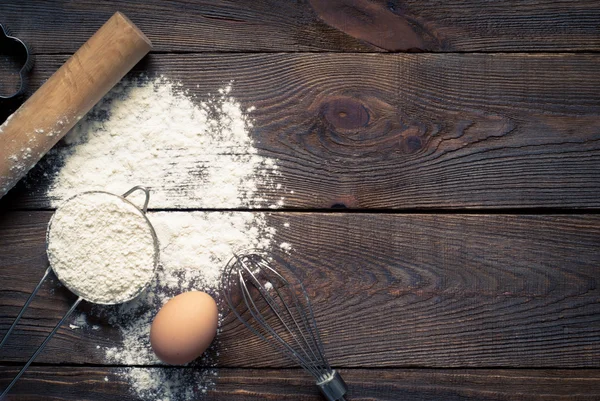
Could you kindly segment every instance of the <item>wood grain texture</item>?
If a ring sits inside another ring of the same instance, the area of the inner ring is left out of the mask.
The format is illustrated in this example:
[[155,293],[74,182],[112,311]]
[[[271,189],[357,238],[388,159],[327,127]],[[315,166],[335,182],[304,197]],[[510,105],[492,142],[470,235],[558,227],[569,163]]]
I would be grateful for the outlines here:
[[[324,213],[273,213],[268,216],[270,225],[277,228],[276,244],[287,241],[293,248],[291,258],[312,299],[328,355],[333,365],[343,367],[553,367],[600,368],[600,268],[600,216],[416,215]],[[6,212],[0,218],[0,333],[6,330],[45,268],[44,234],[51,212]],[[105,364],[103,347],[113,346],[120,341],[118,332],[84,305],[90,325],[99,325],[101,330],[61,328],[37,361],[46,363]],[[45,286],[11,339],[0,353],[0,361],[22,361],[50,330],[74,299],[55,283]],[[212,351],[219,367],[280,367],[291,366],[247,333],[247,329],[229,315],[225,320],[220,341]]]
[[[600,373],[595,370],[466,370],[388,369],[384,370],[342,369],[342,373],[349,387],[349,401],[388,401],[409,400],[432,401],[436,400],[455,401],[472,401],[477,400],[500,401],[592,401],[600,398]],[[44,400],[61,401],[111,401],[117,399],[124,401],[139,399],[130,394],[128,385],[119,374],[120,369],[104,367],[55,367],[33,366],[16,386],[9,400],[20,401],[39,400],[40,394],[44,394]],[[201,400],[256,401],[271,400],[322,401],[311,378],[299,370],[281,370],[219,369],[215,388],[201,396]],[[16,367],[0,367],[0,388],[4,387],[16,372]]]
[[[233,80],[233,95],[245,107],[255,106],[253,135],[260,154],[277,160],[282,188],[260,187],[258,193],[272,203],[284,196],[286,208],[402,209],[410,214],[276,212],[268,214],[269,225],[277,229],[274,248],[285,241],[293,246],[290,257],[311,294],[329,359],[342,373],[350,388],[350,401],[442,400],[587,401],[600,400],[600,215],[415,214],[433,209],[529,209],[548,211],[600,208],[600,54],[600,2],[593,0],[571,1],[385,0],[233,0],[119,1],[1,0],[0,18],[39,55],[30,79],[35,90],[116,11],[122,11],[148,35],[158,50],[139,64],[133,74],[164,75],[178,80],[200,100]],[[63,327],[14,390],[8,400],[137,400],[119,372],[130,367],[107,366],[103,349],[121,343],[119,332],[89,306],[82,304],[89,326],[79,330]],[[46,267],[45,232],[50,213],[49,201],[45,194],[52,169],[37,169],[8,196],[0,199],[0,336],[4,333]],[[321,400],[310,377],[266,349],[229,315],[217,345],[209,351],[219,367],[216,386],[202,400]],[[0,390],[4,387],[75,299],[54,279],[45,285],[6,347],[0,350]],[[0,104],[0,122],[17,108],[17,100]],[[10,81],[0,70],[0,86]],[[136,369],[168,369],[160,365]]]
[[114,11],[123,11],[148,35],[159,51],[367,51],[406,50],[447,51],[596,51],[600,49],[598,26],[600,22],[600,6],[595,0],[544,3],[538,0],[484,2],[477,0],[428,1],[410,0],[377,1],[361,0],[305,0],[295,1],[261,0],[256,1],[212,0],[149,1],[117,0],[102,1],[82,0],[75,2],[30,0],[26,1],[3,1],[0,5],[0,17],[20,36],[29,41],[37,53],[73,53]]
[[[152,76],[162,74],[177,80],[200,100],[233,80],[233,95],[246,108],[255,105],[253,136],[261,154],[275,159],[280,168],[282,189],[264,186],[256,193],[274,203],[284,196],[286,208],[328,208],[336,204],[352,208],[519,208],[542,207],[569,208],[599,208],[600,201],[600,56],[583,54],[534,55],[518,54],[487,55],[383,54],[204,54],[200,55],[153,55],[137,67]],[[29,182],[35,191],[21,188],[13,197],[12,205],[16,207],[48,207],[48,199],[43,195],[48,183],[39,169],[31,174],[40,177]],[[65,56],[39,56],[33,84],[35,88],[64,61]],[[186,196],[173,187],[173,197]]]

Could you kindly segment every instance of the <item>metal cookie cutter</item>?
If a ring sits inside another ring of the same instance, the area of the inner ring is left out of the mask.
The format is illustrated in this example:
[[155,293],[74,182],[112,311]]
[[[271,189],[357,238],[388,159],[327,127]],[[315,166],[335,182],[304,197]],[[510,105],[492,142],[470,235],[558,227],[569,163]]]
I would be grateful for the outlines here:
[[7,95],[0,93],[0,100],[11,99],[23,94],[27,87],[27,72],[33,67],[33,60],[30,49],[23,41],[11,35],[10,31],[0,23],[0,55],[5,55],[20,60],[24,60],[23,64],[19,72],[20,80],[20,84],[19,88],[16,92]]

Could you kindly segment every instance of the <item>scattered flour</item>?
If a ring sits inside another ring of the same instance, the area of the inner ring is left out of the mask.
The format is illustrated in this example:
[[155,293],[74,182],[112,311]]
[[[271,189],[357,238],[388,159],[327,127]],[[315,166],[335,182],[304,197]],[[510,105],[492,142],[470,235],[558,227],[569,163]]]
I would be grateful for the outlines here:
[[[183,281],[188,282],[193,281],[195,288],[201,288],[207,290],[217,290],[220,284],[222,270],[235,251],[253,248],[268,249],[275,230],[266,225],[264,213],[172,212],[150,213],[150,218],[163,246],[161,250],[161,260],[164,266],[168,266],[170,270],[179,272],[183,277]],[[163,283],[166,288],[180,289],[180,279],[175,276],[169,276]]]
[[[252,125],[240,105],[231,95],[231,85],[224,88],[215,96],[201,103],[181,89],[180,85],[164,78],[126,80],[113,89],[66,137],[62,147],[56,147],[43,161],[45,170],[54,170],[48,194],[54,206],[74,194],[89,190],[100,190],[121,194],[136,184],[150,187],[150,208],[177,209],[279,207],[284,206],[284,197],[269,204],[261,195],[263,189],[276,190],[278,170],[274,160],[258,155],[250,134]],[[201,290],[218,297],[222,270],[234,251],[251,248],[270,250],[275,230],[267,224],[266,214],[243,212],[167,212],[150,212],[147,216],[155,228],[160,243],[160,261],[156,278],[150,287],[134,300],[119,306],[93,308],[92,313],[103,316],[119,328],[123,342],[115,347],[100,347],[107,361],[119,365],[157,365],[161,364],[152,352],[149,341],[150,324],[161,306],[174,296],[188,290]],[[120,373],[129,383],[136,396],[148,401],[173,401],[198,399],[216,384],[219,343],[218,336],[213,345],[199,360],[190,363],[197,369],[149,367],[121,368]]]
[[[139,397],[144,400],[151,400],[166,401],[178,399],[185,400],[197,400],[210,388],[214,385],[214,378],[216,371],[209,369],[172,369],[150,368],[141,368],[135,367],[123,369],[123,373],[130,378],[131,387]],[[165,384],[157,388],[154,383],[158,381]]]
[[[264,213],[228,212],[155,212],[148,215],[156,230],[161,246],[161,262],[156,280],[151,287],[136,300],[102,312],[108,312],[109,323],[119,326],[123,339],[122,345],[104,349],[108,362],[127,365],[161,364],[150,348],[149,335],[151,323],[161,306],[174,296],[184,291],[195,290],[204,291],[218,298],[222,270],[234,251],[250,248],[269,249],[275,232],[273,228],[267,226]],[[219,345],[218,340],[198,361],[190,363],[203,369],[180,369],[130,368],[122,370],[137,395],[146,400],[181,400],[196,399],[191,396],[204,392],[213,387]]]
[[[82,313],[74,314],[72,318],[72,321],[69,325],[70,328],[75,330],[76,329],[87,329],[91,328],[93,330],[99,330],[101,326],[97,325],[90,325],[87,320],[87,317],[85,313],[81,312]],[[99,345],[97,348],[100,349]]]
[[230,96],[231,86],[221,89],[218,96],[200,103],[181,89],[181,85],[163,78],[151,79],[126,80],[117,86],[81,121],[67,134],[63,141],[67,146],[53,149],[45,161],[51,165],[62,165],[52,183],[48,194],[55,207],[60,200],[85,190],[102,190],[115,193],[123,193],[134,185],[144,185],[152,190],[152,207],[157,208],[191,208],[282,207],[283,198],[268,206],[257,192],[259,186],[275,186],[273,179],[278,173],[276,164],[270,159],[258,155],[249,132],[252,125],[235,99]]
[[111,348],[106,351],[109,360],[126,364],[137,365],[149,363],[160,363],[149,346],[149,334],[150,324],[160,307],[172,297],[184,291],[198,290],[217,295],[220,286],[221,274],[227,262],[235,251],[250,248],[269,249],[275,230],[267,226],[264,214],[260,213],[228,212],[155,212],[148,215],[155,228],[161,245],[161,261],[156,279],[152,286],[138,298],[115,309],[110,316],[111,323],[119,325],[124,335],[124,347]]
[[79,313],[73,320],[73,324],[78,326],[81,327],[88,327],[87,318],[86,314],[84,313]]
[[130,299],[138,293],[153,279],[155,263],[155,247],[153,235],[144,216],[136,207],[116,196],[100,192],[83,193],[70,199],[55,212],[49,226],[48,235],[48,258],[54,272],[64,285],[77,294],[92,302],[104,304],[116,304]]

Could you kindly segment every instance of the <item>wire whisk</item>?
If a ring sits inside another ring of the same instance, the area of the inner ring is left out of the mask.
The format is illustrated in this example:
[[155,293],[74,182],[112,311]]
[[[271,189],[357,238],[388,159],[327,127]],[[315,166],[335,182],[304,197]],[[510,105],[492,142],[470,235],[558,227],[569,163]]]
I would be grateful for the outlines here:
[[339,373],[332,369],[325,356],[323,347],[308,295],[303,285],[290,270],[287,263],[274,255],[268,255],[258,252],[245,252],[234,256],[227,264],[223,278],[223,293],[227,303],[237,318],[257,336],[296,362],[316,379],[316,384],[327,401],[343,401],[348,388]]

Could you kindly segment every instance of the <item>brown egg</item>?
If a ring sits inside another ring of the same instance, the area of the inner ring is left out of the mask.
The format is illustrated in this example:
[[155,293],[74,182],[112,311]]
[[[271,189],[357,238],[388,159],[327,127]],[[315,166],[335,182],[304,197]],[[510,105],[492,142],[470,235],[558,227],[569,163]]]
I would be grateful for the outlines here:
[[171,299],[160,309],[151,326],[150,337],[151,345],[158,358],[166,363],[176,365],[188,363],[200,356],[209,346],[216,334],[218,321],[218,310],[215,300],[209,295],[203,292],[191,291],[179,295]]

